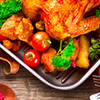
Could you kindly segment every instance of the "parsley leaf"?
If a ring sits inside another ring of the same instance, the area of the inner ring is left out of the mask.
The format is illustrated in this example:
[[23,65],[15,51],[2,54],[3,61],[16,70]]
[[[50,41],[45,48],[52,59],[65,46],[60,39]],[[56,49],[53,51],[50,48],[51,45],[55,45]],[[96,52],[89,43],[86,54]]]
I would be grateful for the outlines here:
[[99,18],[100,16],[100,6],[96,11],[96,14]]
[[[63,41],[62,39],[60,42],[60,47],[57,53],[57,55],[52,57],[51,61],[54,67],[58,68],[57,69],[61,68],[64,69],[68,69],[72,62],[69,60],[67,60],[67,56],[68,57],[73,55],[76,48],[75,46],[72,38],[68,38],[70,39],[68,41],[64,41],[64,44],[66,45],[62,45]],[[63,47],[65,48],[62,48]]]
[[2,25],[6,20],[6,19],[10,17],[18,11],[20,11],[22,7],[22,1],[20,0],[7,0],[3,2],[0,4],[0,29]]
[[97,59],[98,59],[98,58],[100,54],[100,43],[99,39],[97,39],[91,38],[91,44],[92,44],[89,48],[89,55],[92,60]]

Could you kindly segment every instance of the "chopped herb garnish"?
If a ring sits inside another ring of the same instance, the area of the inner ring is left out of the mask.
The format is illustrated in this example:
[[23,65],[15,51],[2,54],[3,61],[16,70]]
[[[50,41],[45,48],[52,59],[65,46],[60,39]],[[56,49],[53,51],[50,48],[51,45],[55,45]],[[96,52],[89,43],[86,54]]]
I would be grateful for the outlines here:
[[98,58],[100,55],[100,40],[98,39],[91,38],[91,44],[92,44],[89,48],[89,55],[92,60],[97,59],[98,59]]
[[69,60],[67,60],[67,56],[68,57],[73,55],[76,48],[74,45],[73,39],[71,38],[69,38],[69,40],[64,42],[65,44],[63,50],[62,49],[62,44],[63,40],[60,41],[60,47],[58,51],[56,56],[52,57],[51,61],[54,67],[58,68],[56,69],[60,68],[64,69],[68,69],[72,62]]
[[96,11],[96,14],[99,18],[100,16],[100,6]]
[[3,2],[0,4],[0,29],[2,25],[6,20],[6,19],[10,17],[18,11],[20,11],[21,10],[22,2],[21,0],[20,1],[18,0],[7,0]]

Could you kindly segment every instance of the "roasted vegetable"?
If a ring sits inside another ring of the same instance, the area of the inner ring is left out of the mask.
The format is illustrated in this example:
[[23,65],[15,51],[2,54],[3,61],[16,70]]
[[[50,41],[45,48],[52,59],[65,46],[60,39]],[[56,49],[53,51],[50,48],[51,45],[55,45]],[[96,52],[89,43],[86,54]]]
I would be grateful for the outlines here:
[[89,52],[88,52],[90,44],[89,41],[86,36],[83,35],[79,37],[79,48],[78,59],[76,60],[77,64],[78,67],[82,68],[86,68],[86,70],[89,66],[89,61],[88,56],[89,58]]

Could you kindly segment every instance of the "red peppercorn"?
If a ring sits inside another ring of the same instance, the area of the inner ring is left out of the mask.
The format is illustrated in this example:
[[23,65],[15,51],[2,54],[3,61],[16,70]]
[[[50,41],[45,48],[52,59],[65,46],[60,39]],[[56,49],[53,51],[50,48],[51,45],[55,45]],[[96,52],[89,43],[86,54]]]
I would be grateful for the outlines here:
[[4,96],[1,92],[0,94],[0,100],[3,100],[4,98]]
[[76,61],[72,61],[72,62],[71,66],[75,68],[77,64]]

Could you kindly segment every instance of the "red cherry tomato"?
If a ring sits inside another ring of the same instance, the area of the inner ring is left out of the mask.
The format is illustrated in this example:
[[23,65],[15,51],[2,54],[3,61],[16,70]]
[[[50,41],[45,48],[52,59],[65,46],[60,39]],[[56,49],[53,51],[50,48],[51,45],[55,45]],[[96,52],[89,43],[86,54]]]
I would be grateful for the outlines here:
[[39,51],[43,51],[48,49],[49,48],[51,43],[49,35],[45,32],[44,31],[40,31],[36,33],[35,33],[32,38],[32,44],[35,49]]
[[37,51],[33,50],[28,50],[24,53],[23,57],[23,61],[29,66],[32,67],[36,67],[40,62],[40,55]]
[[6,36],[4,36],[0,35],[0,41],[8,39]]

